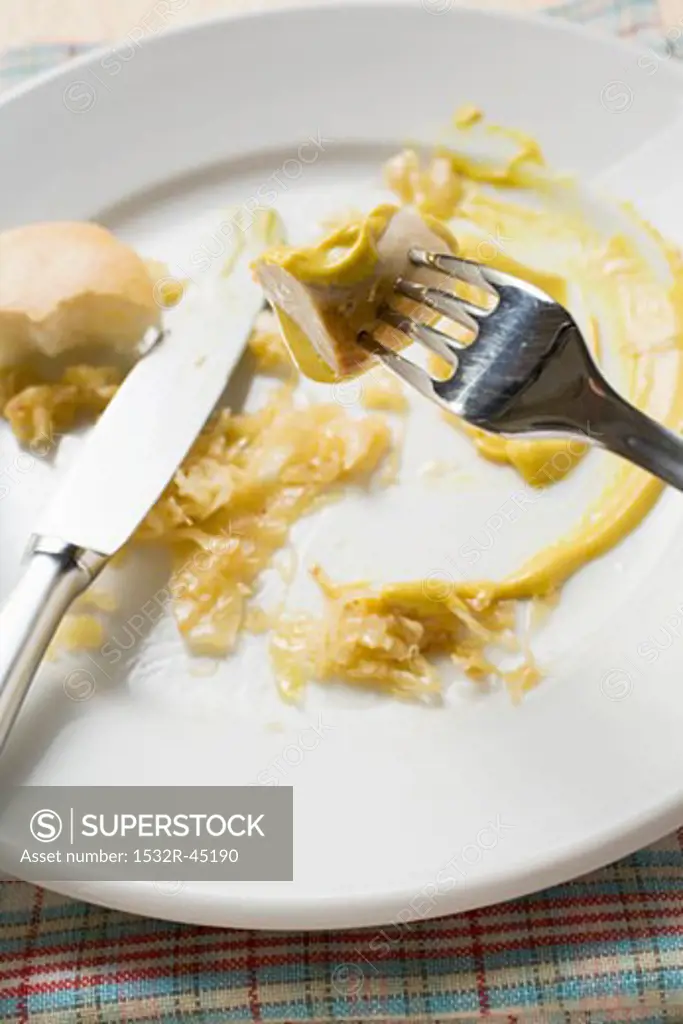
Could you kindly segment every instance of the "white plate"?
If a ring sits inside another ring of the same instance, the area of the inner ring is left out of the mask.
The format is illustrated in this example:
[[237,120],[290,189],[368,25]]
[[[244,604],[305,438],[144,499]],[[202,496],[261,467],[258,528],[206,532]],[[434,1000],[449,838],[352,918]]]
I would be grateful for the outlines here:
[[[302,710],[282,705],[274,691],[262,638],[250,639],[213,676],[200,676],[187,658],[169,621],[145,632],[116,677],[101,657],[45,666],[3,762],[3,780],[57,783],[235,784],[271,780],[295,787],[295,883],[184,885],[172,898],[149,884],[72,886],[73,895],[137,912],[208,924],[290,928],[354,926],[445,913],[506,899],[594,868],[663,834],[683,822],[683,646],[674,636],[683,633],[683,502],[670,491],[638,532],[571,582],[538,650],[549,678],[517,708],[502,691],[482,695],[456,681],[443,708],[429,709],[314,685]],[[649,74],[634,50],[557,23],[454,9],[442,14],[426,7],[360,5],[281,11],[213,22],[84,59],[16,94],[0,106],[2,161],[2,227],[43,218],[101,218],[151,255],[182,261],[202,233],[214,230],[219,207],[249,199],[275,173],[276,203],[295,230],[305,230],[320,212],[378,197],[380,159],[409,139],[430,139],[462,102],[478,102],[496,122],[522,127],[539,136],[553,165],[595,176],[675,117],[683,92],[681,77],[664,62]],[[414,405],[400,486],[373,498],[354,497],[301,523],[295,532],[301,572],[289,600],[293,608],[313,599],[304,565],[317,558],[337,577],[399,578],[422,573],[455,573],[452,554],[519,485],[512,472],[484,465],[430,407]],[[480,568],[501,573],[572,520],[599,483],[604,456],[596,455],[525,517],[507,528]],[[55,472],[41,462],[26,466],[6,430],[2,433],[1,547],[3,592],[12,585],[34,512],[54,485]],[[124,619],[164,582],[164,567],[138,562],[124,573]],[[472,470],[478,483],[465,491],[420,479],[419,466],[435,454]],[[67,700],[63,680],[76,668],[91,674],[94,693],[87,701]],[[668,622],[673,644],[652,661],[638,656],[637,646]],[[310,138],[321,142],[314,162],[302,163],[299,147]],[[127,644],[119,619],[112,629],[121,648]],[[311,730],[323,716],[319,739]]]

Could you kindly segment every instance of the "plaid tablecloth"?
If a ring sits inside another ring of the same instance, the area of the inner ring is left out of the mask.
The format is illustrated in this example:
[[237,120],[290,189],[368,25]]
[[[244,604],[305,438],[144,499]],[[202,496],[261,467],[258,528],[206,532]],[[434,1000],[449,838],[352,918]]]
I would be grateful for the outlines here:
[[[0,1021],[54,1024],[122,1024],[126,1022],[328,1021],[408,1020],[414,1022],[486,1019],[510,1022],[640,1022],[683,1021],[683,831],[591,876],[518,900],[462,915],[393,928],[321,933],[274,933],[200,928],[144,919],[76,902],[22,883],[0,883]],[[667,9],[668,40],[661,10],[654,0],[579,0],[553,8],[554,14],[594,24],[658,48],[675,45],[683,27],[683,10]],[[0,88],[80,52],[83,46],[42,45],[0,56]]]

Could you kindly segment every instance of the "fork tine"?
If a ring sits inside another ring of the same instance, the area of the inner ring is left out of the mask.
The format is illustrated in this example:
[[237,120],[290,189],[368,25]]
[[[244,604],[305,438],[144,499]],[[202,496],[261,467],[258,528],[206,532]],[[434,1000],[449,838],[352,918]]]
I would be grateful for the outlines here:
[[432,400],[435,399],[434,382],[428,373],[420,367],[389,349],[365,332],[358,336],[357,341],[366,351],[380,359],[385,366],[408,384],[416,389],[424,396]]
[[409,253],[409,259],[416,266],[438,271],[446,275],[478,288],[495,298],[499,297],[494,285],[488,280],[484,269],[478,263],[449,254],[434,254],[421,249],[411,249]]
[[458,364],[454,351],[463,349],[467,346],[432,327],[414,320],[404,314],[400,313],[388,306],[382,306],[378,312],[379,319],[400,331],[414,341],[422,344],[445,360],[454,368]]
[[487,316],[489,311],[484,309],[445,291],[399,278],[395,285],[395,290],[400,294],[414,301],[425,305],[446,317],[452,319],[476,335],[478,329],[474,316]]

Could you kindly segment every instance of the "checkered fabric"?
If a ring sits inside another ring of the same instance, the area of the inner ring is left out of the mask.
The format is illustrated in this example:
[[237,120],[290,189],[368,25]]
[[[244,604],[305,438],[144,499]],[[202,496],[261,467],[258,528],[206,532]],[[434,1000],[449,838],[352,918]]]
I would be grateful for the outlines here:
[[[488,1020],[545,1024],[683,1021],[683,831],[589,877],[521,899],[470,913],[406,926],[323,933],[252,932],[194,927],[144,919],[74,901],[22,883],[0,883],[0,1023],[103,1024],[252,1021],[277,1022],[344,1020],[352,1024],[373,1020],[425,1022]],[[661,48],[667,44],[656,0],[576,0],[551,11]],[[42,45],[0,56],[0,87],[15,83],[82,50],[84,46]]]

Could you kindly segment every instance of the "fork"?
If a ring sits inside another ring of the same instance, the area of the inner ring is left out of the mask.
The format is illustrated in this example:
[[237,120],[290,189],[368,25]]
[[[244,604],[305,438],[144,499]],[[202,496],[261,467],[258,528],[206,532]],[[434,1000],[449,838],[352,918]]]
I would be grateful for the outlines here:
[[436,254],[413,248],[408,256],[414,267],[444,275],[485,296],[487,304],[426,284],[400,278],[395,281],[394,292],[458,324],[475,336],[470,343],[459,341],[431,324],[421,322],[385,304],[379,311],[379,320],[444,359],[452,372],[442,381],[366,332],[358,338],[359,344],[412,387],[470,424],[496,434],[509,435],[532,433],[578,435],[640,466],[679,490],[683,490],[683,440],[628,403],[609,385],[596,366],[580,330],[570,313],[541,289],[511,275],[450,254]]

